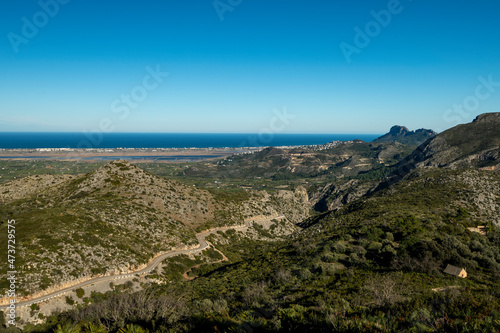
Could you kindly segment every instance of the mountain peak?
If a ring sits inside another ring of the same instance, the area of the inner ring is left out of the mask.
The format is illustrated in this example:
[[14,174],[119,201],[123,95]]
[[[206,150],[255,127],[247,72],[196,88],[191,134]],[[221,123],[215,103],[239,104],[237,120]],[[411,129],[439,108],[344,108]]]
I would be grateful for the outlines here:
[[84,177],[80,178],[77,193],[82,191],[91,192],[98,190],[113,191],[118,187],[126,187],[141,186],[156,183],[163,183],[167,181],[149,173],[125,160],[115,160],[117,161],[112,161],[100,167],[93,172],[88,174]]
[[410,131],[407,127],[396,125],[391,127],[390,131],[386,134],[372,141],[376,143],[385,142],[397,142],[405,144],[413,145],[417,146],[424,142],[428,139],[434,137],[437,133],[432,130],[424,129],[419,129],[415,131]]
[[477,116],[473,121],[474,122],[499,122],[500,120],[500,112],[494,112],[490,113],[484,113]]
[[411,154],[400,164],[408,170],[421,166],[447,167],[455,169],[460,168],[490,168],[494,170],[498,169],[500,160],[500,113],[488,113],[477,116],[475,120],[470,123],[458,125],[439,134],[421,146]]
[[408,128],[403,126],[396,125],[390,128],[389,134],[394,135],[392,136],[400,135],[404,135],[408,133],[409,132]]
[[97,169],[94,173],[96,175],[106,176],[111,177],[111,176],[129,178],[133,178],[137,172],[137,174],[142,174],[146,173],[145,171],[132,164],[127,161],[123,160],[115,160],[117,161],[112,161],[108,163]]

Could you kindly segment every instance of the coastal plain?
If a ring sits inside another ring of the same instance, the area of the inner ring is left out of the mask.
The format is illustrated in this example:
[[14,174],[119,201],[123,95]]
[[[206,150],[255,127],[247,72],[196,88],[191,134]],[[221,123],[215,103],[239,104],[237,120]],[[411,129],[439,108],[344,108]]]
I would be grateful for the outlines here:
[[66,148],[39,148],[37,149],[0,149],[0,159],[18,160],[29,159],[50,159],[63,161],[86,160],[107,160],[122,159],[131,160],[154,161],[160,162],[196,160],[221,157],[229,156],[235,154],[247,153],[253,151],[258,148],[92,148],[88,149]]

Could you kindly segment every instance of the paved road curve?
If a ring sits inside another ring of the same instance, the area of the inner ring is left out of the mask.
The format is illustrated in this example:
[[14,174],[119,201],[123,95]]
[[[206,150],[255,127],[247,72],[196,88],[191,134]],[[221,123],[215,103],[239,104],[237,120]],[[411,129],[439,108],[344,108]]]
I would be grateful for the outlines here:
[[[212,230],[206,231],[197,235],[197,239],[200,244],[197,248],[186,250],[182,250],[174,251],[160,255],[149,263],[146,267],[141,270],[131,273],[99,277],[94,278],[69,287],[58,290],[46,295],[25,301],[16,303],[16,307],[30,306],[31,304],[43,302],[63,295],[70,292],[75,289],[84,287],[93,284],[107,281],[111,282],[118,279],[122,279],[132,277],[138,275],[144,275],[155,269],[164,259],[182,254],[198,252],[202,251],[209,247],[209,245],[206,240],[206,237],[211,234],[220,231],[224,231],[232,229],[243,229],[248,227],[246,226],[219,227]],[[4,310],[8,308],[8,304],[0,306],[0,310]]]

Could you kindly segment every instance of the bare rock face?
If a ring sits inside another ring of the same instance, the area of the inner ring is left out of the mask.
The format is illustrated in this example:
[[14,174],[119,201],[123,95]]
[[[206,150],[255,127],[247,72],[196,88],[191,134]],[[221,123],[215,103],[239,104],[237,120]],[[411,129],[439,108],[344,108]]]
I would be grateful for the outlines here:
[[309,216],[309,200],[307,192],[304,187],[299,186],[295,190],[291,191],[284,190],[280,190],[274,195],[283,213],[287,218],[287,219],[295,224],[300,222]]
[[390,129],[389,134],[393,136],[404,135],[406,135],[409,131],[407,127],[395,125]]
[[487,221],[490,221],[500,227],[500,176],[498,173],[494,173],[477,170],[469,170],[457,176],[457,183],[462,183],[466,185],[470,193],[467,198],[463,198],[463,203],[466,204],[472,202],[477,213],[477,218]]
[[385,142],[397,142],[417,146],[423,143],[428,139],[433,137],[438,134],[432,130],[424,129],[419,129],[415,131],[411,131],[407,128],[403,126],[395,125],[390,129],[389,133],[386,134],[372,141],[376,143]]
[[369,182],[362,183],[358,180],[350,180],[345,183],[337,185],[331,183],[326,185],[319,191],[315,193],[311,198],[311,200],[314,204],[313,208],[317,211],[322,212],[335,209],[350,203],[359,198],[365,195],[373,188],[374,184]]

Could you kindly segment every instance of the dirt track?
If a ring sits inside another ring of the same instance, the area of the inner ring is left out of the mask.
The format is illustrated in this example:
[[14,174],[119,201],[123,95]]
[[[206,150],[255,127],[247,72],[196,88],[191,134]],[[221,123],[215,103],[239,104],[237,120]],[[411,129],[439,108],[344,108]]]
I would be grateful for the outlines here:
[[195,268],[197,268],[201,266],[202,265],[209,264],[213,264],[228,261],[229,259],[219,250],[213,246],[210,242],[206,241],[206,243],[210,246],[216,251],[221,254],[223,258],[219,260],[212,262],[210,262],[198,264],[190,268],[183,273],[183,278],[188,281],[195,279],[198,276],[194,277],[189,277],[188,274],[191,271]]

